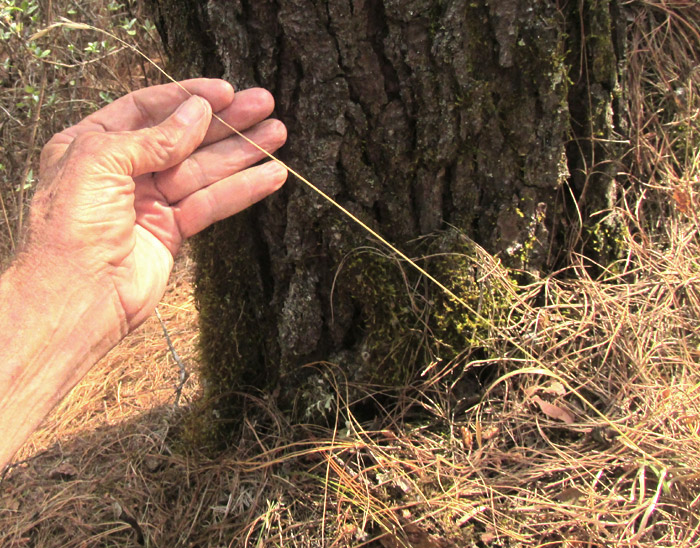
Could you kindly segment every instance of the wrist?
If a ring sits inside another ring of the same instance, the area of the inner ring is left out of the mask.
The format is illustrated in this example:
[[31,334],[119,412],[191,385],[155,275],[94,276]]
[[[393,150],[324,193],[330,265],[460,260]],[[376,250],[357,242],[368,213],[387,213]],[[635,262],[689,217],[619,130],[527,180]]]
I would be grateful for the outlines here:
[[87,278],[68,263],[61,263],[49,254],[25,253],[19,257],[0,278],[0,440],[0,467],[4,464],[47,414],[109,349],[116,345],[126,332],[126,323],[114,290],[94,279]]
[[[101,275],[94,274],[72,261],[69,257],[38,250],[21,253],[13,261],[7,271],[0,276],[0,294],[6,303],[22,304],[21,308],[13,305],[12,313],[21,315],[24,322],[45,324],[47,330],[58,335],[73,331],[80,334],[80,338],[97,347],[101,346],[100,341],[113,340],[115,344],[128,333],[125,317],[107,272]],[[29,311],[40,311],[38,316],[30,315]]]

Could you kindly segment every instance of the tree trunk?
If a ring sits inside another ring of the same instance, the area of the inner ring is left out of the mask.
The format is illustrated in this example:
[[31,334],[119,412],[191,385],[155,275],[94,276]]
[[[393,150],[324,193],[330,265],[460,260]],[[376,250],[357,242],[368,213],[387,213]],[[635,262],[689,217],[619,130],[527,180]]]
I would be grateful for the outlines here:
[[[288,126],[290,140],[278,156],[412,257],[428,257],[420,264],[472,303],[508,306],[478,287],[479,265],[473,261],[475,243],[511,267],[542,273],[563,262],[562,245],[569,233],[582,231],[578,218],[604,206],[612,188],[610,168],[592,170],[592,164],[608,165],[609,151],[601,144],[614,131],[613,100],[618,71],[617,9],[613,0],[230,0],[151,0],[170,56],[170,68],[179,78],[200,75],[226,78],[238,89],[262,85],[276,96],[278,117]],[[426,359],[449,359],[468,345],[473,319],[368,235],[298,181],[290,180],[282,191],[252,209],[210,229],[195,242],[204,380],[209,401],[216,401],[216,413],[232,416],[239,412],[240,399],[231,394],[252,387],[277,395],[283,407],[320,411],[328,389],[306,364],[321,361],[336,363],[348,379],[355,382],[404,383]]]

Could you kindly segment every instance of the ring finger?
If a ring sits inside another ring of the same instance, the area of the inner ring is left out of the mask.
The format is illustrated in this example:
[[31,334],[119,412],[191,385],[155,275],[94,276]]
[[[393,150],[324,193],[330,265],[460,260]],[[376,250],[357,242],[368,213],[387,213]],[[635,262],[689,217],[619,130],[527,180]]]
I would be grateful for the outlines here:
[[285,181],[287,177],[287,170],[273,160],[264,164],[252,167],[232,175],[209,186],[191,194],[173,206],[174,215],[180,233],[183,238],[187,238],[202,230],[211,224],[243,210],[277,190]]

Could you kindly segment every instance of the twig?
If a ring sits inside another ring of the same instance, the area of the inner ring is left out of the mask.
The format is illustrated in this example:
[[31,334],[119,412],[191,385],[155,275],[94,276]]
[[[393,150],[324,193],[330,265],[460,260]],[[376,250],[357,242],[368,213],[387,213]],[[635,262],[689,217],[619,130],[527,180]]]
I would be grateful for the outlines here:
[[158,308],[156,308],[155,313],[159,321],[165,337],[168,346],[172,356],[179,368],[179,383],[175,386],[176,394],[174,403],[175,407],[178,407],[183,388],[189,376],[185,366],[175,349],[166,326],[159,312]]
[[25,124],[20,120],[12,115],[13,114],[4,107],[5,106],[0,105],[0,109],[11,119],[23,128]]
[[2,209],[3,216],[7,229],[9,240],[10,238],[11,250],[14,251],[15,249],[15,241],[11,224],[8,215],[6,206],[1,191],[0,194],[0,209]]
[[139,545],[144,546],[145,544],[145,538],[143,530],[136,519],[126,511],[120,503],[116,500],[112,502],[112,508],[115,520],[125,523],[131,527],[136,535],[136,540]]
[[41,118],[41,113],[44,101],[47,84],[46,68],[42,65],[41,87],[32,122],[32,129],[26,157],[24,171],[20,180],[20,184],[18,202],[18,217],[16,234],[17,239],[21,241],[23,231],[25,191],[28,183],[27,182],[32,165],[33,155],[39,125]]

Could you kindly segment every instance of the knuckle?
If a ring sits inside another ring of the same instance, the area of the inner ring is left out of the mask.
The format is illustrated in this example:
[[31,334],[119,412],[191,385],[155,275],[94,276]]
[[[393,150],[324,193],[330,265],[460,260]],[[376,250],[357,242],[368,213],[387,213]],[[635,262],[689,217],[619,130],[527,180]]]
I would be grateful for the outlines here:
[[43,147],[40,155],[40,164],[45,166],[50,159],[52,150],[58,145],[58,139],[59,139],[58,135],[54,135]]
[[61,170],[76,170],[81,172],[88,168],[93,162],[86,162],[86,159],[92,159],[103,154],[106,148],[107,142],[105,134],[97,132],[85,132],[75,137],[68,146],[61,162]]
[[71,147],[82,149],[93,149],[103,145],[104,139],[103,140],[104,134],[96,131],[87,131],[76,136],[71,144]]
[[166,163],[171,157],[176,144],[177,140],[171,131],[161,126],[155,126],[144,134],[141,146],[146,150],[150,157],[160,163]]
[[91,131],[89,132],[82,133],[74,138],[67,150],[67,158],[73,159],[78,158],[83,155],[91,156],[102,153],[108,145],[109,139],[104,133]]

